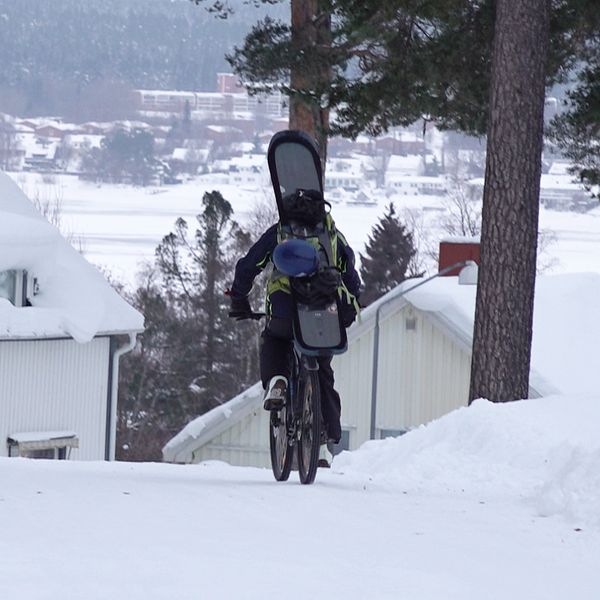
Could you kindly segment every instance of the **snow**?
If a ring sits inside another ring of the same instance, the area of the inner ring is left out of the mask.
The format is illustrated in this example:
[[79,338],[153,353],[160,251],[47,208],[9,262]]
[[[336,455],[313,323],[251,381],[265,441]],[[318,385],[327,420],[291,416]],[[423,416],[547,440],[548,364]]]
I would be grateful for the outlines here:
[[[135,287],[138,274],[145,264],[153,262],[155,248],[164,236],[172,229],[177,218],[182,217],[191,222],[202,209],[201,200],[205,191],[219,190],[232,205],[235,219],[244,224],[257,203],[272,202],[272,190],[267,181],[263,186],[252,182],[253,189],[241,189],[241,185],[229,185],[227,175],[211,174],[185,181],[177,186],[138,188],[125,185],[100,185],[78,180],[76,176],[56,175],[50,178],[33,173],[9,173],[30,198],[37,196],[58,201],[62,215],[62,228],[76,240],[82,240],[84,254],[90,262],[108,269],[116,279],[131,287]],[[550,210],[540,207],[540,229],[551,232],[557,238],[540,255],[540,261],[554,264],[551,272],[600,272],[600,206],[584,214]],[[352,205],[350,194],[337,199],[332,212],[336,223],[358,255],[363,251],[372,227],[384,213],[389,202],[393,201],[399,214],[409,208],[413,214],[428,207],[437,209],[420,217],[422,233],[428,233],[432,241],[437,242],[448,234],[437,229],[433,221],[442,209],[445,200],[444,196],[402,195],[387,195],[382,189],[371,189],[366,192],[374,201],[372,205]]]
[[62,337],[69,336],[82,343],[89,341],[99,333],[122,333],[143,330],[143,317],[119,296],[97,269],[88,263],[61,235],[58,230],[42,217],[9,177],[0,172],[0,271],[16,269],[25,270],[38,281],[39,293],[31,298],[32,307],[15,307],[8,300],[0,299],[0,338]]
[[130,600],[220,598],[264,599],[284,596],[292,600],[308,598],[455,600],[475,599],[498,600],[596,600],[600,586],[600,520],[597,508],[600,502],[600,438],[596,432],[600,416],[600,395],[568,395],[502,404],[481,400],[395,439],[368,442],[359,450],[336,457],[331,470],[319,470],[314,486],[301,486],[294,471],[287,483],[275,483],[269,470],[234,467],[215,462],[192,465],[113,463],[0,459],[0,590],[3,598],[18,597],[24,600],[126,598]]
[[72,431],[41,431],[37,432],[23,432],[13,433],[8,436],[13,442],[23,443],[44,440],[50,440],[68,438],[73,438],[78,435]]
[[[325,598],[417,600],[564,600],[597,600],[600,588],[600,472],[600,398],[593,364],[600,332],[597,305],[600,282],[600,208],[581,215],[541,209],[541,226],[556,232],[557,275],[537,278],[532,381],[546,381],[562,394],[498,405],[481,400],[397,438],[369,442],[357,451],[336,456],[332,470],[320,470],[313,486],[301,486],[294,472],[288,483],[275,483],[269,470],[233,467],[217,462],[190,465],[52,461],[0,457],[0,598],[18,597],[26,600],[126,598],[130,600],[220,598]],[[82,341],[97,331],[122,326],[141,328],[141,316],[123,302],[94,269],[57,234],[5,176],[0,175],[0,263],[38,271],[41,292],[32,308],[18,309],[0,299],[0,335],[70,333]],[[66,229],[85,240],[86,257],[132,284],[141,265],[152,258],[155,246],[180,216],[191,220],[201,209],[202,193],[217,188],[233,204],[236,220],[245,221],[256,202],[270,198],[270,189],[248,191],[200,178],[171,188],[136,188],[114,185],[97,186],[61,175],[48,185],[39,175],[19,173],[11,176],[33,196],[39,189],[57,193]],[[440,278],[406,295],[419,308],[448,316],[457,330],[471,327],[475,288]],[[390,198],[376,197],[376,206],[335,205],[334,218],[354,248],[360,253],[372,226],[382,214]],[[231,407],[221,407],[179,434],[191,440],[232,418]],[[238,397],[238,410],[251,405],[252,388]],[[365,319],[378,308],[376,303],[365,312]]]

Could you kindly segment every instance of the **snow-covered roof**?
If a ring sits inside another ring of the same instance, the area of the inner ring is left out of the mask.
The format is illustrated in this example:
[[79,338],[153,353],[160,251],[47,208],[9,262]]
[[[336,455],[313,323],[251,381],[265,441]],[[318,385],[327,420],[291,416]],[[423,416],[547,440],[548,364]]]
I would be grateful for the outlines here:
[[66,241],[55,227],[47,222],[8,175],[0,172],[0,271],[15,270],[25,270],[38,281],[39,293],[30,299],[32,307],[17,307],[7,300],[0,297],[0,338],[73,337],[78,342],[88,342],[96,335],[143,331],[143,316],[120,297],[98,270],[94,267]]
[[[600,275],[595,273],[571,273],[567,274],[538,276],[536,283],[533,330],[531,386],[541,393],[593,393],[597,388],[597,376],[595,366],[597,362],[596,347],[600,334],[597,299],[600,295]],[[458,285],[458,277],[439,277],[411,291],[407,291],[422,280],[416,279],[407,280],[364,310],[361,316],[363,327],[375,318],[377,307],[388,302],[390,307],[382,310],[382,316],[388,311],[395,311],[393,298],[404,292],[395,302],[407,302],[446,325],[455,335],[470,342],[472,337],[475,309],[476,285]]]

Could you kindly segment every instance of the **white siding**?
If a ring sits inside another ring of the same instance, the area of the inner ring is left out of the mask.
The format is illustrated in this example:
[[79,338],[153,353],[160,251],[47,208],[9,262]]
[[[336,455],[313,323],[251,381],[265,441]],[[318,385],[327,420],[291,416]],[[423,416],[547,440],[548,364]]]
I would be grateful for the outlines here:
[[376,429],[390,429],[405,430],[427,422],[467,403],[470,367],[470,355],[463,350],[425,315],[406,305],[402,310],[381,321],[380,337],[380,360],[378,386],[378,399]]
[[260,407],[227,430],[193,453],[193,462],[197,463],[208,460],[219,460],[240,466],[270,467],[269,434],[269,413]]
[[370,427],[371,397],[371,387],[373,335],[373,328],[371,327],[350,343],[348,350],[345,354],[336,356],[332,362],[335,376],[335,386],[340,394],[342,406],[341,427],[350,431],[350,449],[356,448],[364,441],[369,439]]
[[[470,353],[438,327],[426,314],[404,304],[387,312],[383,310],[380,319],[378,379],[375,427],[377,438],[382,429],[406,430],[434,419],[456,408],[467,404],[470,368]],[[350,450],[355,449],[370,438],[370,430],[374,323],[352,341],[346,354],[334,358],[336,385],[342,399],[342,426],[350,431]]]
[[71,451],[71,459],[101,460],[105,458],[109,356],[110,338],[97,338],[86,344],[79,344],[72,340],[52,340],[6,341],[0,342],[0,456],[7,456],[6,438],[12,433],[28,431],[45,431],[68,430],[76,432],[79,438],[79,448]]

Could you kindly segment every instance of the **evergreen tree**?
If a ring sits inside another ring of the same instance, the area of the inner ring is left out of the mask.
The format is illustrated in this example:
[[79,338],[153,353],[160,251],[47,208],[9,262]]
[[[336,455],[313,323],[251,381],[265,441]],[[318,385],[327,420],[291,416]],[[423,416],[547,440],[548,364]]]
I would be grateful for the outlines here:
[[[445,0],[424,3],[411,0],[389,0],[383,3],[378,0],[327,0],[320,3],[309,24],[314,28],[324,22],[330,23],[327,41],[320,43],[309,36],[301,39],[294,35],[294,25],[268,18],[256,24],[244,41],[228,58],[235,71],[256,90],[267,90],[275,86],[290,96],[312,97],[319,106],[336,110],[336,122],[331,125],[330,131],[354,137],[365,130],[376,135],[394,125],[410,125],[426,116],[440,127],[482,135],[486,134],[491,67],[492,43],[495,19],[495,0],[474,3],[466,0],[449,3]],[[588,45],[597,41],[594,33],[600,24],[600,15],[595,0],[568,0],[563,2],[551,2],[550,25],[551,41],[546,71],[546,85],[562,81],[575,63],[584,56]],[[290,78],[295,69],[300,69],[312,86],[304,90],[290,84]]]
[[134,352],[130,353],[124,361],[119,409],[119,456],[134,460],[160,460],[160,450],[166,441],[196,417],[231,398],[258,379],[258,328],[256,323],[239,324],[228,318],[229,303],[223,292],[233,279],[234,260],[250,246],[250,238],[232,219],[232,207],[218,191],[204,193],[203,210],[197,217],[197,228],[191,232],[185,219],[178,219],[173,232],[164,237],[156,252],[156,269],[136,293],[132,303],[145,315],[145,329]]
[[411,265],[417,253],[414,243],[413,235],[401,221],[396,214],[393,203],[391,203],[383,217],[373,228],[366,247],[365,255],[360,254],[361,262],[360,271],[364,290],[361,296],[361,303],[368,305],[409,277],[418,275],[411,272]]
[[567,111],[555,119],[550,130],[550,136],[564,155],[572,161],[573,165],[572,171],[587,188],[593,191],[596,197],[600,198],[600,193],[597,188],[600,184],[600,42],[594,57],[590,57],[590,61],[580,70],[578,77],[579,85],[573,90],[568,93]]
[[131,130],[119,129],[111,132],[102,140],[100,148],[93,148],[88,151],[81,164],[86,172],[101,181],[114,182],[130,182],[137,185],[148,185],[157,171],[157,164],[155,158],[154,138],[151,133],[143,129],[135,128]]

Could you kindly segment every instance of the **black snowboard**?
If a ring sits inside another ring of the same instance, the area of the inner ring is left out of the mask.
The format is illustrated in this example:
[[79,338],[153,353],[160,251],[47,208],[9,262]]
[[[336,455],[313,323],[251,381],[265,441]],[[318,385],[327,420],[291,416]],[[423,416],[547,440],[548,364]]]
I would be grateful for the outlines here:
[[[271,140],[268,150],[268,163],[280,219],[283,226],[289,225],[287,217],[283,208],[282,197],[299,191],[317,190],[323,196],[323,179],[320,159],[316,146],[308,135],[300,131],[287,130],[276,133]],[[338,299],[334,298],[325,304],[313,305],[300,302],[295,298],[294,336],[296,343],[305,354],[324,356],[341,353],[347,349],[346,331],[341,322]]]
[[282,198],[299,190],[316,190],[323,194],[323,182],[320,158],[315,144],[308,135],[301,131],[285,130],[275,134],[270,142],[268,150],[268,164],[280,218],[283,223],[287,222],[286,216],[282,207]]

